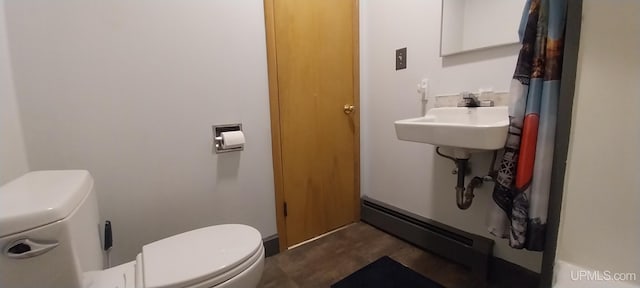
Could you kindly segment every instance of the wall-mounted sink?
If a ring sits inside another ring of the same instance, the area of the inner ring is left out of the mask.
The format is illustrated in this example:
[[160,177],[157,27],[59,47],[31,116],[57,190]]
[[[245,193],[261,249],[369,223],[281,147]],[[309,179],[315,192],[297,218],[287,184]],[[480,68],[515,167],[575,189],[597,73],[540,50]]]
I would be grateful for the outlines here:
[[469,158],[469,153],[481,150],[494,150],[501,149],[506,141],[509,123],[508,106],[499,106],[497,107],[446,107],[430,109],[424,117],[401,120],[395,122],[396,136],[401,140],[431,144],[437,146],[454,148],[455,158]]

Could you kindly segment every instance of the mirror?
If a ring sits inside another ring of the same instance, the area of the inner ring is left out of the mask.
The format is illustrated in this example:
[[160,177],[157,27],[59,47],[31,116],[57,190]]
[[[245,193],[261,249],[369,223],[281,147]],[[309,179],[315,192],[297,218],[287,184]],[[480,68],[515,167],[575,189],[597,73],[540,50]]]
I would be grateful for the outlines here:
[[519,43],[518,30],[523,12],[525,0],[442,0],[441,40],[440,55],[445,56],[480,49],[517,43]]

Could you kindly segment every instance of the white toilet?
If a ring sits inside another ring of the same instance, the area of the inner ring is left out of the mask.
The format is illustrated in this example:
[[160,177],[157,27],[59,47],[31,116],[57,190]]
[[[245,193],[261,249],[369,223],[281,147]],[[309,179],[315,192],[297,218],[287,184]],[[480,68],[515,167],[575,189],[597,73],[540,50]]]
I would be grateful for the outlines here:
[[0,188],[0,246],[2,253],[0,260],[0,287],[7,288],[40,287],[118,287],[122,288],[181,287],[237,287],[241,288],[256,287],[261,277],[264,263],[264,250],[260,233],[254,228],[244,225],[233,224],[212,226],[186,232],[145,245],[135,260],[112,268],[103,269],[104,254],[102,250],[97,199],[93,187],[93,179],[88,171],[78,170],[63,171],[44,171],[30,172]]

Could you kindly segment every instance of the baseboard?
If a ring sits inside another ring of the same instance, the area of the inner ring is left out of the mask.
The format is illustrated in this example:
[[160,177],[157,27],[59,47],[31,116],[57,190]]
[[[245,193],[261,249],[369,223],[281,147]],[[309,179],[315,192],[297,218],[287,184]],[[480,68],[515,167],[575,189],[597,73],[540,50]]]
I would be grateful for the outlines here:
[[483,280],[487,279],[490,256],[491,256],[494,242],[493,240],[463,231],[423,217],[364,196],[361,202],[361,220],[386,232],[421,248],[468,267],[476,277]]
[[535,287],[539,281],[539,274],[526,269],[518,265],[492,256],[494,240],[467,232],[412,213],[365,196],[361,200],[361,219],[369,224],[425,250],[432,252],[450,260],[470,268],[477,278],[484,281],[488,279],[492,283],[518,283],[511,280],[516,279],[521,279],[519,283],[527,283],[526,287]]
[[263,243],[265,250],[265,257],[269,257],[278,254],[280,250],[279,247],[279,238],[277,234],[269,236],[263,239]]

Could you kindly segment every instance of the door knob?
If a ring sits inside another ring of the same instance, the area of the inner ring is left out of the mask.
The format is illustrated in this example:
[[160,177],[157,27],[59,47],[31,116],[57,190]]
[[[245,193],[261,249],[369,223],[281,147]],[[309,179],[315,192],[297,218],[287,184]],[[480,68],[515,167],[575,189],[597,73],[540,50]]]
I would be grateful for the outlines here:
[[345,104],[343,108],[344,113],[346,114],[350,114],[354,111],[355,107],[354,105]]

